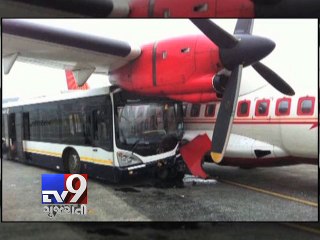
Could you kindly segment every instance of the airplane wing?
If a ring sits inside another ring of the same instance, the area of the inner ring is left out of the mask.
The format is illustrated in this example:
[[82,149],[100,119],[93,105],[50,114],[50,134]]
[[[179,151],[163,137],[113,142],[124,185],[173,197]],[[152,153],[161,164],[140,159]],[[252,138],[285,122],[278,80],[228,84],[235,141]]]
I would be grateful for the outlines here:
[[67,70],[72,70],[79,86],[83,85],[92,73],[108,73],[108,71],[116,69],[126,64],[130,61],[139,57],[141,50],[139,47],[134,47],[125,42],[77,32],[69,31],[62,29],[50,27],[31,22],[20,20],[4,19],[2,23],[2,33],[3,49],[2,53],[4,74],[9,73],[13,65],[16,60],[24,62],[28,62]]

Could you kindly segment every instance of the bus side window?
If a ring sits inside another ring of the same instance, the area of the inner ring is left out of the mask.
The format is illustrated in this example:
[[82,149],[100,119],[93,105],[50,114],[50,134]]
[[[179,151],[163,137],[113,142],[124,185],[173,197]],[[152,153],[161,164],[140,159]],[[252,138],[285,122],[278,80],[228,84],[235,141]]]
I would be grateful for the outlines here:
[[30,126],[29,121],[30,123],[29,118],[29,112],[24,112],[23,115],[23,128],[24,140],[30,140]]
[[73,116],[71,113],[68,117],[69,121],[69,125],[70,133],[73,137],[75,134],[74,125],[73,120]]
[[40,125],[39,116],[39,112],[36,108],[36,110],[32,110],[29,112],[30,130],[30,140],[35,141],[39,141],[40,139]]
[[87,145],[91,145],[92,141],[91,126],[92,119],[91,116],[91,112],[90,112],[83,114],[84,129],[84,133],[85,143]]
[[111,134],[112,130],[112,124],[113,123],[109,124],[109,118],[107,114],[107,110],[105,109],[96,109],[98,110],[93,110],[93,115],[92,113],[93,119],[93,139],[96,145],[109,149],[112,142]]

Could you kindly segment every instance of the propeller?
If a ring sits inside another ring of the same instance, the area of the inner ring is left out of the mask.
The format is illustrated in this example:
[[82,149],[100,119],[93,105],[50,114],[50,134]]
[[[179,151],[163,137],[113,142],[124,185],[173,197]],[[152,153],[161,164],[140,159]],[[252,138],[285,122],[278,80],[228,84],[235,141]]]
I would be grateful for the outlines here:
[[255,6],[255,17],[320,17],[320,4],[319,0],[251,0]]
[[259,61],[271,53],[275,47],[275,43],[269,39],[252,35],[253,23],[252,19],[238,19],[233,36],[208,19],[190,19],[213,43],[219,47],[220,53],[220,59],[224,67],[231,72],[231,74],[227,82],[223,95],[214,130],[212,138],[211,156],[214,162],[218,163],[222,160],[228,141],[234,116],[235,109],[239,93],[242,71],[242,67],[251,66],[270,84],[276,89],[286,95],[294,95],[294,90],[278,75]]

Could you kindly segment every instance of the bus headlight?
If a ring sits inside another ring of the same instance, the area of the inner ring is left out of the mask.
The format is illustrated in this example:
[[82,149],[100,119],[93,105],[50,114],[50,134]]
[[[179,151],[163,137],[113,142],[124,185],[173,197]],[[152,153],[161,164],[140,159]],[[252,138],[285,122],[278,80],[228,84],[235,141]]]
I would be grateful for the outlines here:
[[120,166],[123,167],[132,165],[137,164],[143,163],[139,158],[129,153],[119,152],[117,154],[118,161]]

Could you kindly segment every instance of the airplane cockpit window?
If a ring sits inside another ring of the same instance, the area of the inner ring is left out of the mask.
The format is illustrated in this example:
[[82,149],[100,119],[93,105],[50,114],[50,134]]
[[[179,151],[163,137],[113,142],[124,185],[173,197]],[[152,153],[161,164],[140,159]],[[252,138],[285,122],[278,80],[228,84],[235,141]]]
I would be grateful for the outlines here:
[[314,111],[314,106],[315,98],[313,97],[303,97],[305,98],[300,98],[298,104],[298,115],[313,115]]
[[198,117],[200,113],[200,106],[202,105],[198,104],[193,104],[191,108],[191,115],[190,113],[191,117]]

